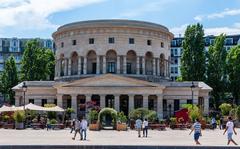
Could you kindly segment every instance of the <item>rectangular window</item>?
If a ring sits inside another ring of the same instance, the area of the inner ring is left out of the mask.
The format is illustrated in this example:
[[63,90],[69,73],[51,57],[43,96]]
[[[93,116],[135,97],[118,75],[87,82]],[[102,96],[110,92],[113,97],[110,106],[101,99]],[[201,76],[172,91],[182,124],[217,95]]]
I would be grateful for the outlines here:
[[178,58],[175,58],[174,63],[174,64],[178,64]]
[[193,103],[192,99],[188,99],[187,102],[187,104],[193,104]]
[[114,44],[115,42],[115,41],[114,37],[110,37],[108,40],[109,45],[110,44]]
[[76,40],[72,40],[72,45],[76,45]]
[[94,38],[89,38],[89,44],[94,44]]
[[178,54],[178,49],[175,49],[174,51],[174,55],[177,56]]
[[131,74],[132,73],[131,70],[131,63],[127,63],[127,74]]
[[29,103],[35,104],[34,103],[34,99],[29,99]]
[[108,62],[107,71],[109,73],[115,73],[115,70],[116,66],[115,62]]
[[175,56],[174,55],[174,49],[171,49],[171,57]]
[[41,107],[42,106],[43,108],[46,103],[47,105],[47,99],[42,99]]
[[164,48],[164,44],[165,43],[161,42],[161,48]]
[[147,40],[147,45],[151,46],[150,45],[152,44],[151,41],[152,40]]
[[57,99],[54,99],[54,104],[57,105]]
[[174,112],[179,110],[180,108],[180,103],[179,99],[175,99],[174,102]]
[[171,67],[171,73],[174,73],[174,67]]
[[178,74],[178,67],[175,67],[175,74]]
[[63,49],[64,45],[64,42],[61,42],[61,46]]
[[129,38],[129,44],[134,44],[134,38]]

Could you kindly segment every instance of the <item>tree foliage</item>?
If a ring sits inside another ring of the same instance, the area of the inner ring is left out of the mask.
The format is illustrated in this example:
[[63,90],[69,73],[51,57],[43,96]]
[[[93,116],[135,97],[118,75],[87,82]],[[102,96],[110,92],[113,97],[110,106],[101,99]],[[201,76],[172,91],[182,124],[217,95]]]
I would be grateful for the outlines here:
[[229,115],[229,113],[232,108],[232,106],[231,105],[226,103],[222,103],[219,107],[221,111],[222,115]]
[[181,70],[182,80],[185,81],[203,81],[205,78],[205,72],[206,68],[205,61],[206,60],[204,48],[204,40],[203,36],[204,36],[203,26],[198,23],[199,24],[193,25],[189,25],[186,30],[184,35],[183,46],[183,54],[181,58]]
[[239,88],[240,82],[240,45],[237,46],[233,47],[232,47],[229,52],[227,56],[227,68],[229,79],[229,86],[232,93],[233,98],[236,104],[240,103],[239,102],[240,92],[240,86]]
[[208,60],[207,69],[207,82],[213,89],[214,90],[210,93],[213,97],[213,99],[215,107],[218,107],[219,105],[220,99],[224,99],[224,94],[227,89],[227,80],[226,63],[226,59],[227,53],[225,47],[224,48],[225,35],[221,34],[220,36],[216,37],[214,44],[209,47],[209,50],[207,56]]
[[32,81],[35,80],[46,80],[53,79],[54,77],[54,65],[55,61],[53,52],[51,50],[47,49],[41,47],[39,41],[36,39],[32,40],[31,40],[26,43],[24,51],[23,56],[21,63],[21,79],[24,80]]
[[14,92],[12,91],[12,87],[16,86],[18,84],[18,80],[17,69],[15,59],[13,56],[10,56],[6,62],[4,68],[4,69],[1,75],[1,91],[4,96],[4,98],[8,100],[11,103],[9,104],[14,104]]

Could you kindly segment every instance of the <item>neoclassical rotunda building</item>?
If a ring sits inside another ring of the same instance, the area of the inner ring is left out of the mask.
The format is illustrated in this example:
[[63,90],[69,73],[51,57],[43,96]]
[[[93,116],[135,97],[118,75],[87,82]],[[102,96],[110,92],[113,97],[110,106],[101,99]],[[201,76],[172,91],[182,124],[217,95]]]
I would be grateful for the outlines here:
[[[181,104],[197,104],[203,113],[207,114],[209,107],[209,93],[212,89],[203,82],[171,82],[169,76],[170,76],[169,67],[171,62],[170,55],[170,45],[173,35],[166,27],[158,24],[148,22],[128,20],[94,20],[71,23],[60,27],[52,35],[57,49],[56,54],[55,77],[55,81],[26,81],[27,88],[25,102],[32,103],[43,106],[47,103],[53,103],[61,107],[66,108],[71,107],[76,111],[74,116],[86,115],[86,106],[81,106],[87,102],[92,101],[102,108],[107,107],[111,107],[128,115],[131,110],[142,107],[154,110],[158,113],[158,118],[163,118],[172,115],[181,108]],[[13,88],[15,92],[15,99],[16,107],[24,103],[22,82]]]

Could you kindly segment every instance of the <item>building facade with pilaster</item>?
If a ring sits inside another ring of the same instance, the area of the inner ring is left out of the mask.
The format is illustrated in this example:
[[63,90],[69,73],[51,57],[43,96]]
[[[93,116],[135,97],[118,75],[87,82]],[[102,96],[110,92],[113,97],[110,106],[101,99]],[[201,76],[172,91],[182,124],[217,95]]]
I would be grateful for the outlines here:
[[[165,27],[161,25],[149,22],[126,20],[94,20],[88,21],[76,22],[59,27],[53,35],[57,51],[56,52],[55,81],[27,81],[26,103],[31,102],[42,106],[47,103],[54,103],[59,106],[65,108],[72,107],[76,112],[74,116],[86,115],[87,111],[86,106],[81,106],[92,100],[100,108],[110,107],[123,112],[128,115],[131,110],[142,107],[157,111],[158,118],[164,118],[172,115],[181,108],[181,104],[189,103],[197,104],[202,110],[207,115],[209,106],[209,94],[211,87],[202,82],[170,82],[170,43],[173,38],[173,34]],[[23,104],[23,97],[22,82],[13,88],[16,94],[16,106]],[[191,89],[192,83],[196,86]]]

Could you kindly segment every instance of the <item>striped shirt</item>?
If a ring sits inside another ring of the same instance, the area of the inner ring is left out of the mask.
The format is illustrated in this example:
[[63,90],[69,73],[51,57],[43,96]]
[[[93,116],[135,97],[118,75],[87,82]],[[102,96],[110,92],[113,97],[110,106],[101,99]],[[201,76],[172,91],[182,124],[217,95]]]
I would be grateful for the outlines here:
[[200,133],[201,131],[201,124],[199,122],[195,122],[193,126],[195,134],[196,133]]

